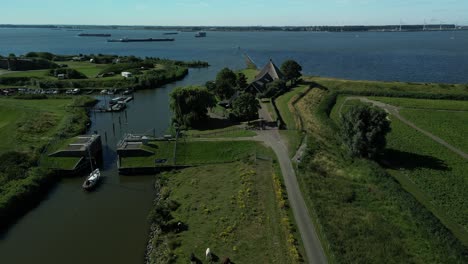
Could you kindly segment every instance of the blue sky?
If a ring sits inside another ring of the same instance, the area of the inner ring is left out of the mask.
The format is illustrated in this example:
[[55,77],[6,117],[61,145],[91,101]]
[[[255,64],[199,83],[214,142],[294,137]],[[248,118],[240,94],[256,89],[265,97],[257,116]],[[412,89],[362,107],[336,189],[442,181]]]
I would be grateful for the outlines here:
[[133,0],[10,0],[0,0],[0,24],[64,24],[135,25],[213,25],[218,26],[229,25],[246,26],[253,25],[276,26],[289,25],[293,26],[298,25],[391,24],[399,24],[401,19],[404,24],[426,23],[455,23],[468,25],[468,0],[440,0],[436,1],[424,0]]

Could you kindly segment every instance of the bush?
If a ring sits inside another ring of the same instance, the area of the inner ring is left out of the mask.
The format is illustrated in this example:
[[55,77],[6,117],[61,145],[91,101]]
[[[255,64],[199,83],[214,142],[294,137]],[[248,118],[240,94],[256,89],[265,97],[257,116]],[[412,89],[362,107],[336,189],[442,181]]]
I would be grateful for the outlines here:
[[66,79],[87,79],[87,76],[80,72],[74,69],[68,68],[59,68],[55,69],[51,69],[48,74],[50,76],[58,77],[59,76],[57,75],[64,74]]

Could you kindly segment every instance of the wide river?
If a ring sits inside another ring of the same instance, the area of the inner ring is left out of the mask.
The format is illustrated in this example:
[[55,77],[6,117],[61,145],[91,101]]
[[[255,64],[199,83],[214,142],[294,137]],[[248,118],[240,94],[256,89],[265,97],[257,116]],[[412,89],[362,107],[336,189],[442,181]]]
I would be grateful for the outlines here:
[[[77,37],[77,32],[42,29],[0,29],[0,56],[12,53],[19,55],[31,51],[47,51],[59,54],[111,54],[162,57],[171,59],[207,61],[213,66],[207,69],[191,70],[187,79],[158,89],[138,92],[125,114],[93,114],[91,131],[97,131],[102,135],[107,134],[107,140],[103,139],[104,148],[103,183],[98,190],[92,193],[84,193],[81,189],[82,178],[63,179],[39,206],[24,216],[4,234],[0,236],[0,263],[10,264],[37,263],[142,263],[148,228],[146,218],[152,202],[154,176],[119,176],[116,169],[116,157],[115,146],[121,136],[128,132],[142,133],[153,130],[158,134],[163,134],[168,127],[171,114],[169,110],[168,95],[176,86],[201,84],[213,78],[222,67],[240,69],[244,67],[243,53],[247,53],[260,67],[271,58],[279,64],[290,57],[303,64],[304,74],[344,78],[390,81],[468,83],[468,31],[459,32],[379,33],[238,32],[208,32],[208,38],[194,38],[194,33],[181,33],[175,36],[176,42],[146,43],[108,43],[105,38],[93,38]],[[112,33],[112,38],[135,37],[162,37],[162,33],[157,31],[147,31],[93,30],[98,33]]]

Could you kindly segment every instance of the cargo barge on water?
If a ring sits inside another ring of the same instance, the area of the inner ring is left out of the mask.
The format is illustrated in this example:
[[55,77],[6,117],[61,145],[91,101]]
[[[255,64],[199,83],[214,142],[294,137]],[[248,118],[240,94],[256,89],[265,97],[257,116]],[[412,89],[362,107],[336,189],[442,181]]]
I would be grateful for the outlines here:
[[79,34],[78,35],[78,36],[83,37],[109,37],[113,35],[109,34],[102,34],[86,33],[81,33]]
[[173,41],[176,39],[172,38],[153,38],[135,39],[124,38],[120,39],[109,39],[106,41],[111,42],[160,42]]

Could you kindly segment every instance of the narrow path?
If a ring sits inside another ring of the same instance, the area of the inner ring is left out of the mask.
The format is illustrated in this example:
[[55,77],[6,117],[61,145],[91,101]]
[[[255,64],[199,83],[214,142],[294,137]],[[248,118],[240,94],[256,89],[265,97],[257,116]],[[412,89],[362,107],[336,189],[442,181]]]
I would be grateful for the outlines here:
[[[423,134],[430,138],[434,141],[442,145],[453,152],[465,159],[468,160],[468,154],[451,145],[442,139],[427,131],[422,129],[417,126],[412,122],[408,120],[399,114],[399,109],[398,107],[369,99],[365,97],[346,97],[345,101],[356,99],[366,103],[370,103],[378,107],[383,109],[397,118],[404,123]],[[344,102],[342,105],[343,106]]]
[[[278,159],[288,195],[288,200],[293,212],[303,243],[306,253],[306,258],[310,264],[321,263],[327,263],[326,257],[324,253],[323,249],[312,222],[309,212],[302,195],[291,160],[290,161],[288,150],[277,129],[257,131],[257,136],[253,137],[225,138],[202,138],[190,139],[193,141],[204,141],[208,142],[219,141],[256,141],[261,142],[273,149]],[[305,142],[298,151],[297,157],[301,157],[306,147]]]
[[302,195],[296,176],[295,171],[289,158],[288,151],[278,131],[279,130],[266,130],[258,132],[258,136],[256,138],[272,148],[277,156],[280,165],[288,195],[288,199],[294,215],[304,246],[308,263],[327,263],[326,257],[312,221],[307,207]]

